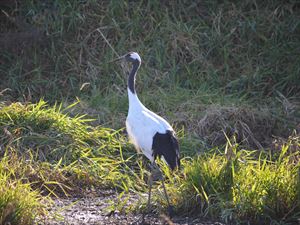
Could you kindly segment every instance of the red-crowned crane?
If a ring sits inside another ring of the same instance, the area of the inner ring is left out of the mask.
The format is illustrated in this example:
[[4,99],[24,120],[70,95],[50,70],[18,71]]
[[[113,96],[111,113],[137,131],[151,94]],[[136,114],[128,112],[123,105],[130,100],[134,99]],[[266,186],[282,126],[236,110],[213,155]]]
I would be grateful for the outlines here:
[[[141,59],[138,53],[134,52],[129,52],[129,53],[119,58],[119,59],[123,59],[132,64],[132,68],[128,78],[128,89],[129,106],[128,115],[126,121],[126,126],[127,132],[131,141],[137,150],[141,150],[144,155],[151,161],[152,165],[151,174],[149,178],[149,185],[148,202],[147,207],[149,211],[153,178],[153,169],[157,169],[162,177],[162,174],[155,162],[157,157],[162,157],[171,169],[172,170],[180,166],[179,149],[179,145],[173,129],[167,121],[144,106],[139,99],[136,93],[135,86],[135,80],[137,72],[141,64]],[[162,183],[168,206],[168,210],[170,217],[173,211],[162,178]]]

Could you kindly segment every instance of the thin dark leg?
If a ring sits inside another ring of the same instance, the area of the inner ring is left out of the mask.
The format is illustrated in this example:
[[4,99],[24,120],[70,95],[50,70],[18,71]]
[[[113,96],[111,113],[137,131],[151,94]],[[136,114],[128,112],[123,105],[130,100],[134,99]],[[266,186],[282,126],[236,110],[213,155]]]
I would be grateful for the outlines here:
[[153,180],[152,172],[151,172],[149,180],[149,185],[148,183],[149,187],[148,198],[147,208],[147,212],[149,213],[150,207],[151,196],[151,192],[152,188]]
[[[148,183],[149,189],[148,196],[147,209],[147,213],[151,212],[150,211],[151,194],[151,193],[153,181],[153,177],[152,170],[151,168],[150,178],[149,176]],[[142,225],[144,222],[146,212],[143,212],[142,219]]]
[[160,179],[161,179],[164,192],[168,206],[168,213],[171,218],[174,214],[174,211],[172,205],[170,204],[169,197],[166,190],[164,182],[164,177],[162,172],[158,166],[154,163],[155,168],[159,171]]
[[162,184],[163,188],[167,203],[168,203],[168,207],[170,207],[170,203],[169,199],[165,186],[164,182],[164,178],[162,178]]
[[170,204],[169,197],[166,190],[164,182],[164,177],[162,177],[162,184],[164,192],[168,206],[168,213],[170,217],[173,217],[174,213],[174,211],[172,205]]

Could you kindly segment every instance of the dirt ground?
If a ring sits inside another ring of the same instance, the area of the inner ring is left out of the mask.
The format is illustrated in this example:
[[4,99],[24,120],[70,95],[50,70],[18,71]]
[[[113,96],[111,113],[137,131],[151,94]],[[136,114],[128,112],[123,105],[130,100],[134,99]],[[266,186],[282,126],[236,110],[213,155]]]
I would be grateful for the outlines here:
[[[141,224],[142,218],[142,214],[122,213],[115,211],[109,211],[111,203],[118,201],[118,195],[112,191],[104,191],[101,195],[97,197],[75,198],[64,198],[54,199],[54,207],[49,209],[49,216],[38,222],[38,224],[55,225],[80,225],[84,224],[93,225],[116,224]],[[151,224],[156,225],[165,224],[184,225],[182,224],[199,225],[225,225],[218,222],[209,222],[199,218],[177,217],[176,216],[170,219],[165,216],[153,214],[147,214],[143,224]],[[128,202],[134,202],[139,197],[131,194]]]

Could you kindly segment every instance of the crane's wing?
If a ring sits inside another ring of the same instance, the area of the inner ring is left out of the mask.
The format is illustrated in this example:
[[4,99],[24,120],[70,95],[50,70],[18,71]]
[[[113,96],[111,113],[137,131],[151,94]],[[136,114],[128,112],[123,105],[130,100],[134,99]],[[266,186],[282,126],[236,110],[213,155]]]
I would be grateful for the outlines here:
[[179,169],[180,165],[179,145],[173,131],[169,130],[168,129],[166,133],[161,133],[157,132],[154,136],[152,145],[154,161],[158,155],[158,157],[164,156],[163,157],[172,170],[174,170],[177,166]]
[[168,123],[158,116],[154,118],[153,114],[149,113],[149,110],[145,109],[137,113],[129,113],[126,120],[126,128],[131,142],[135,145],[136,149],[140,149],[147,158],[152,162],[154,161],[153,148],[152,149],[153,143],[153,137],[157,132],[162,133],[166,133],[167,129],[168,128],[172,129]]

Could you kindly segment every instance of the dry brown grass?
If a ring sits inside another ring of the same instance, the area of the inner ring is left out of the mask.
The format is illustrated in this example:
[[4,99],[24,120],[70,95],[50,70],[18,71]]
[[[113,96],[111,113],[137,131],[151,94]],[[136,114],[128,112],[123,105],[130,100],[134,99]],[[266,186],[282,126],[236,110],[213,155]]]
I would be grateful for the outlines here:
[[269,144],[276,124],[276,120],[270,116],[270,112],[266,109],[262,110],[253,109],[242,107],[235,107],[219,106],[213,105],[205,110],[205,115],[193,123],[191,124],[193,129],[197,134],[205,139],[210,145],[215,146],[221,145],[227,143],[226,136],[229,137],[235,136],[237,142],[242,145],[251,148],[260,149]]

